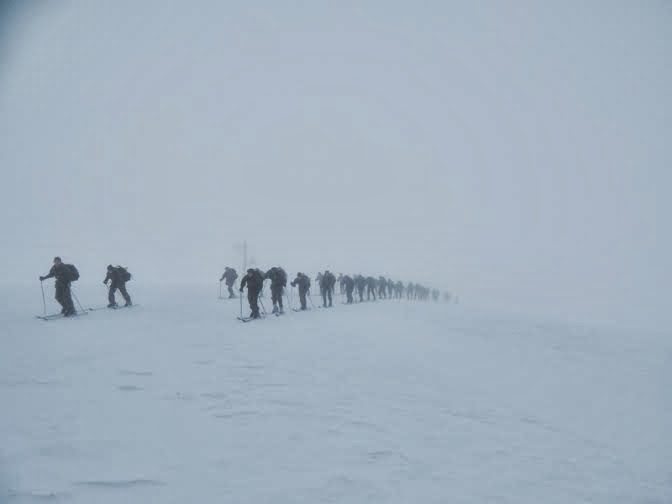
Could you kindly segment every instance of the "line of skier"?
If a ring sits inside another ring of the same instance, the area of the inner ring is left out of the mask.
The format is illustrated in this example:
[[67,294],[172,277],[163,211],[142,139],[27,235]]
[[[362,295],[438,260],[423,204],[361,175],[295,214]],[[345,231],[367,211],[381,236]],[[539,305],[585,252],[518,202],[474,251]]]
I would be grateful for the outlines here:
[[[360,302],[373,301],[380,299],[409,299],[425,301],[431,299],[437,302],[441,293],[436,289],[432,290],[417,283],[409,283],[405,285],[400,281],[394,281],[381,276],[377,278],[371,276],[334,274],[327,270],[318,273],[315,280],[319,288],[323,308],[333,307],[333,298],[336,285],[348,304],[355,303],[355,294]],[[246,287],[251,318],[260,318],[259,301],[266,280],[270,281],[271,298],[273,305],[272,314],[284,314],[283,296],[287,287],[288,277],[283,267],[275,266],[264,272],[257,268],[249,268],[241,280],[239,290],[241,295]],[[41,282],[50,278],[55,278],[55,299],[62,306],[61,315],[68,317],[77,314],[73,301],[71,283],[79,279],[79,272],[73,264],[65,264],[60,257],[55,257],[49,273],[39,277]],[[132,279],[131,273],[124,267],[109,264],[103,282],[106,286],[110,283],[108,290],[108,308],[118,308],[115,295],[119,291],[127,307],[133,305],[125,284]],[[300,305],[299,310],[307,310],[311,284],[311,278],[300,271],[289,285],[297,287]],[[238,274],[234,268],[227,267],[219,280],[226,284],[229,299],[237,297],[233,290]],[[444,300],[450,301],[450,293],[444,293]]]
[[[380,276],[376,278],[371,276],[339,274],[338,278],[328,270],[318,273],[315,279],[322,298],[322,307],[328,308],[333,306],[333,298],[336,285],[338,285],[340,294],[345,297],[345,304],[359,302],[370,301],[381,299],[402,299],[427,301],[431,299],[438,302],[441,292],[437,289],[430,289],[418,283],[405,283]],[[265,272],[257,268],[249,268],[241,280],[239,289],[241,296],[247,286],[247,296],[250,309],[250,319],[260,318],[259,300],[262,295],[265,280],[270,280],[271,299],[273,304],[272,314],[284,314],[283,297],[289,279],[283,267],[276,266]],[[310,298],[311,278],[300,271],[289,286],[297,287],[300,305],[299,311],[308,309],[307,303]],[[224,281],[229,293],[228,298],[236,298],[233,287],[238,275],[234,268],[226,267],[220,281]],[[450,293],[444,293],[444,301],[450,301]]]

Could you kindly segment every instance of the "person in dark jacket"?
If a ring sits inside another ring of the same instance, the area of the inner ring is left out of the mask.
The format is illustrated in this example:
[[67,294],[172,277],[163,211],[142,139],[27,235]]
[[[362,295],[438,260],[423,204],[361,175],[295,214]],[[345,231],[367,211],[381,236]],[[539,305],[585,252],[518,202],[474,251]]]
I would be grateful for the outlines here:
[[298,286],[299,298],[300,298],[301,310],[307,310],[307,301],[306,297],[308,292],[310,288],[311,283],[309,277],[303,273],[299,272],[296,277],[291,283],[291,287]]
[[346,304],[353,304],[353,292],[355,285],[354,280],[348,275],[342,276],[342,281],[347,299]]
[[107,273],[103,282],[106,286],[109,280],[111,283],[108,292],[108,308],[113,308],[117,307],[115,296],[116,292],[118,289],[125,301],[125,306],[131,306],[132,304],[130,296],[127,291],[126,286],[126,282],[130,280],[130,275],[126,269],[120,266],[114,267],[111,264],[107,266]]
[[225,267],[225,271],[220,279],[220,282],[225,281],[225,286],[226,284],[228,290],[229,298],[235,298],[236,296],[232,288],[235,282],[238,277],[238,275],[235,269],[229,267]]
[[367,301],[371,301],[371,297],[373,297],[373,301],[376,301],[376,292],[377,282],[375,278],[371,276],[370,276],[366,278],[367,294]]
[[71,316],[76,314],[71,293],[71,285],[72,277],[68,266],[63,263],[60,257],[56,256],[53,261],[53,265],[47,275],[38,277],[42,281],[51,278],[55,278],[55,299],[62,306],[61,313],[66,317]]
[[387,297],[386,294],[387,280],[382,276],[381,275],[378,279],[378,295],[379,299],[384,299]]
[[334,290],[336,279],[334,275],[328,270],[326,270],[322,276],[320,284],[320,289],[323,300],[323,307],[332,307],[332,295]]
[[359,298],[359,302],[363,302],[363,296],[366,286],[367,283],[365,278],[361,275],[356,275],[355,280],[354,278],[355,285],[357,289]]
[[242,293],[246,285],[247,286],[248,292],[248,300],[251,311],[250,318],[259,318],[260,316],[258,303],[258,299],[263,286],[263,274],[257,269],[249,268],[246,275],[242,278],[239,291]]
[[272,313],[284,313],[282,296],[287,283],[287,275],[283,268],[279,267],[273,267],[265,273],[264,278],[271,280],[271,297],[273,304],[273,309]]

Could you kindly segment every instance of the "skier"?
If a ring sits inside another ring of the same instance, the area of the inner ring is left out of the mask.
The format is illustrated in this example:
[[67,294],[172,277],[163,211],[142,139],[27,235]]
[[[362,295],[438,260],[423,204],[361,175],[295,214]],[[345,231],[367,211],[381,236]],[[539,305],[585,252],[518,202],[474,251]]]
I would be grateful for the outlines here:
[[287,275],[283,268],[279,267],[273,267],[265,273],[264,278],[271,280],[271,297],[273,304],[273,309],[272,313],[277,314],[282,314],[284,313],[282,297],[284,289],[287,283]]
[[373,301],[376,301],[376,289],[377,283],[375,278],[371,276],[370,276],[366,278],[367,296],[367,301],[370,301],[372,296],[373,297]]
[[363,302],[363,297],[364,291],[366,287],[366,280],[361,274],[357,274],[359,275],[356,275],[354,280],[356,288],[357,288],[359,298],[359,302]]
[[238,278],[238,274],[234,268],[225,267],[225,271],[220,279],[220,282],[225,281],[225,284],[227,287],[229,295],[229,299],[237,297],[236,296],[232,288],[236,279]]
[[329,270],[325,270],[325,271],[321,279],[320,288],[321,293],[323,300],[323,307],[332,307],[332,293],[333,293],[336,280],[334,276]]
[[386,294],[387,280],[382,276],[380,276],[378,280],[378,295],[379,299],[384,299],[387,297]]
[[67,317],[72,316],[76,314],[71,294],[71,282],[78,279],[79,275],[75,267],[69,264],[67,265],[62,262],[61,258],[57,256],[53,261],[53,265],[47,275],[38,277],[41,282],[49,278],[55,277],[55,300],[62,306],[61,313]]
[[248,300],[251,311],[250,318],[257,319],[255,318],[260,318],[258,300],[263,284],[263,274],[257,269],[249,268],[246,275],[241,279],[239,291],[242,293],[246,285],[247,286],[248,292]]
[[355,284],[354,280],[350,276],[346,275],[342,277],[342,284],[343,284],[347,299],[346,304],[353,304],[353,292]]
[[399,281],[397,281],[395,285],[395,298],[400,299],[404,298],[403,297],[404,286],[403,282]]
[[291,287],[298,286],[299,295],[301,307],[301,310],[307,310],[306,296],[310,288],[311,283],[309,277],[304,274],[299,272],[296,277],[291,283]]
[[108,293],[108,308],[116,308],[117,306],[115,295],[116,290],[118,289],[125,301],[125,306],[127,307],[132,305],[131,299],[126,289],[126,282],[131,280],[131,275],[126,268],[120,266],[114,267],[111,264],[107,266],[107,273],[103,283],[107,286],[108,281],[111,281]]

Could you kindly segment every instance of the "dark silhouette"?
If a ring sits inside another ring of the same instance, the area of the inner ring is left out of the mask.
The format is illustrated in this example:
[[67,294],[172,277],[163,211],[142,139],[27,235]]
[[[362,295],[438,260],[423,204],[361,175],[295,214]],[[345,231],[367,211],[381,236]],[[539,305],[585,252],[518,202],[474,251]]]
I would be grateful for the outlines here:
[[328,270],[326,270],[322,276],[320,284],[320,289],[323,300],[323,307],[332,307],[332,295],[335,287],[336,279],[332,273]]
[[273,313],[284,313],[283,302],[282,297],[284,289],[287,284],[287,275],[283,268],[279,267],[273,267],[265,273],[264,278],[271,280],[271,297],[273,304]]
[[232,288],[235,282],[238,277],[238,275],[235,269],[229,267],[225,267],[225,271],[220,279],[220,282],[225,281],[225,286],[226,284],[228,290],[229,298],[235,298],[236,296]]
[[353,299],[353,292],[355,285],[355,281],[349,276],[347,275],[342,277],[342,283],[347,299],[346,304],[352,304],[354,300]]
[[103,282],[106,286],[109,280],[111,282],[108,293],[108,308],[112,308],[117,307],[115,296],[117,289],[119,290],[125,301],[125,306],[131,306],[132,304],[130,296],[127,291],[125,283],[131,279],[131,274],[124,268],[120,266],[114,267],[111,264],[107,266],[107,273]]
[[53,265],[47,275],[39,277],[41,281],[51,278],[55,278],[55,300],[62,306],[61,313],[66,317],[71,316],[76,314],[71,293],[71,282],[78,279],[79,275],[76,269],[73,265],[67,265],[62,262],[60,257],[55,257],[53,261]]
[[311,283],[309,278],[304,273],[298,272],[296,278],[291,282],[291,286],[298,286],[299,298],[300,298],[301,310],[307,310],[307,301],[306,296],[310,288]]
[[263,286],[263,274],[257,269],[249,268],[246,275],[242,278],[239,291],[242,293],[246,285],[247,286],[248,292],[248,300],[251,311],[250,318],[259,318],[260,316],[259,312],[258,299]]

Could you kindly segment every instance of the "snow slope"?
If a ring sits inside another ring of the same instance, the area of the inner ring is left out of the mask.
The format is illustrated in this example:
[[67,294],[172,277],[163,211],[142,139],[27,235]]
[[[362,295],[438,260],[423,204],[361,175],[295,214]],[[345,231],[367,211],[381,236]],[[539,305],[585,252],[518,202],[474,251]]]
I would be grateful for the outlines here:
[[[218,301],[213,287],[137,291],[130,287],[140,307],[116,312],[101,310],[77,319],[45,322],[31,318],[42,306],[34,292],[5,292],[1,316],[0,355],[0,501],[11,503],[50,502],[83,503],[315,503],[319,502],[478,503],[672,503],[671,379],[669,335],[624,333],[475,313],[454,305],[391,301],[335,307],[244,324],[237,322],[238,301]],[[79,296],[104,304],[104,292],[99,287]]]

